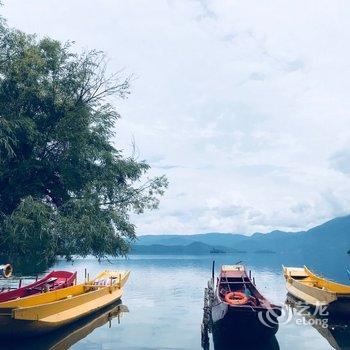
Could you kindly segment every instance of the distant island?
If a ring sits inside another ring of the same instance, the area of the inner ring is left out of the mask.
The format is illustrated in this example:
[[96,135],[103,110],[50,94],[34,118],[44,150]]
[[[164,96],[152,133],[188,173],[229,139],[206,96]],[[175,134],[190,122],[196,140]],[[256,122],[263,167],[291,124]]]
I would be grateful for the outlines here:
[[211,249],[210,253],[213,254],[225,254],[226,252],[227,251],[220,249],[215,248]]
[[276,251],[265,249],[261,249],[263,250],[258,250],[254,251],[254,253],[259,254],[276,254]]
[[255,233],[250,236],[240,234],[226,233],[212,233],[181,235],[148,235],[140,236],[137,242],[132,247],[131,254],[174,254],[178,255],[229,254],[244,254],[248,253],[259,254],[288,254],[292,253],[303,254],[324,254],[328,256],[331,254],[350,254],[350,250],[346,250],[350,245],[350,215],[336,218],[306,231],[293,232],[275,231],[267,233]]

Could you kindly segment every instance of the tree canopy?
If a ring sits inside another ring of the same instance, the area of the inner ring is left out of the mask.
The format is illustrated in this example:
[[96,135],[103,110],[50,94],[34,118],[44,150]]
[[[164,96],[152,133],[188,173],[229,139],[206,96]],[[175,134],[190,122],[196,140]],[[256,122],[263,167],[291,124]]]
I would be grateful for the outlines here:
[[83,256],[91,254],[99,258],[109,255],[123,255],[127,253],[130,241],[135,239],[135,227],[130,220],[130,212],[142,213],[145,209],[155,209],[167,185],[166,177],[147,178],[149,165],[132,157],[126,157],[113,144],[115,124],[120,115],[111,103],[112,98],[125,98],[129,93],[129,78],[123,79],[120,73],[107,75],[105,55],[97,50],[79,54],[73,52],[71,43],[64,43],[48,38],[41,39],[7,27],[4,23],[0,24],[0,253],[10,259],[30,257],[50,265],[58,254],[69,258],[76,254]]

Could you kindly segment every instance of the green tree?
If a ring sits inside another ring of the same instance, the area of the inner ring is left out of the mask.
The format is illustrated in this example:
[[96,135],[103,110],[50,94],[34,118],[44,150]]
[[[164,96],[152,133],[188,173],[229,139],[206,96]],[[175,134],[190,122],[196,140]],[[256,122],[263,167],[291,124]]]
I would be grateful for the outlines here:
[[99,258],[109,255],[123,255],[128,252],[129,242],[135,239],[135,227],[130,220],[130,212],[142,213],[145,209],[155,209],[167,185],[166,177],[147,178],[149,165],[132,157],[125,157],[120,150],[116,149],[111,140],[114,135],[115,123],[120,116],[110,101],[112,97],[125,98],[129,93],[129,79],[122,79],[120,73],[107,75],[104,53],[93,51],[79,55],[72,51],[70,42],[64,44],[48,38],[39,40],[34,36],[6,27],[4,23],[0,24],[0,252],[11,259],[30,257],[49,264],[60,254],[68,258],[75,254],[84,256],[91,254]]

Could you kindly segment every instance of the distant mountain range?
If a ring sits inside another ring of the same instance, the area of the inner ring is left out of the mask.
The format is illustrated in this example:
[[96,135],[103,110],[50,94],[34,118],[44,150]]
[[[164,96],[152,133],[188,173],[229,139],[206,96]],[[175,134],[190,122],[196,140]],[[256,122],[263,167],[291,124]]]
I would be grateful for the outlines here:
[[132,253],[137,254],[200,254],[241,253],[257,253],[261,254],[282,253],[298,253],[305,254],[310,252],[319,254],[326,253],[333,253],[346,254],[350,247],[350,215],[336,218],[306,231],[294,232],[273,231],[265,234],[260,233],[256,233],[250,236],[239,234],[217,233],[212,233],[185,235],[150,235],[140,236],[138,241],[133,246]]

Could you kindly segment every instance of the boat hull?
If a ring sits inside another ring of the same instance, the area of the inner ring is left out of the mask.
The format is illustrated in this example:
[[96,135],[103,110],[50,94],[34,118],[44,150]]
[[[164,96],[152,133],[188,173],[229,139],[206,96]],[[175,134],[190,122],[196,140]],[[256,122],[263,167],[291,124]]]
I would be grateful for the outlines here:
[[350,297],[339,297],[334,301],[328,304],[314,303],[309,302],[304,299],[299,293],[295,293],[293,289],[288,288],[289,286],[287,285],[288,294],[297,300],[301,305],[305,305],[309,306],[312,311],[318,315],[323,316],[327,316],[333,318],[339,318],[343,320],[350,320]]
[[268,338],[263,338],[259,339],[255,338],[251,339],[250,338],[242,339],[236,339],[238,338],[226,340],[220,337],[213,336],[214,348],[216,350],[280,350],[279,344],[275,336]]
[[104,308],[69,325],[47,334],[46,333],[42,336],[33,337],[26,339],[22,338],[14,339],[13,337],[9,338],[2,338],[1,347],[5,349],[28,350],[28,341],[30,341],[30,348],[37,350],[60,350],[69,349],[76,343],[92,332],[97,328],[102,326],[114,318],[118,316],[118,323],[124,313],[128,312],[128,308],[119,302],[116,302]]
[[3,338],[32,337],[37,336],[48,333],[48,332],[53,331],[59,327],[49,324],[45,324],[39,321],[34,321],[18,320],[14,319],[10,316],[0,315],[0,337]]
[[300,300],[302,300],[306,303],[313,306],[328,305],[333,302],[337,300],[336,294],[321,289],[312,287],[301,283],[292,279],[287,281],[286,286],[287,291],[292,295]]
[[252,341],[255,341],[259,339],[268,339],[274,336],[279,329],[277,317],[280,316],[280,312],[263,309],[261,310],[255,310],[239,307],[231,307],[224,303],[221,303],[212,307],[212,311],[213,333],[214,343],[221,342],[227,343],[226,342],[248,339]]
[[346,297],[340,297],[334,302],[328,305],[327,310],[331,316],[338,316],[350,320],[350,296]]
[[50,322],[39,320],[27,320],[15,319],[10,315],[0,315],[0,337],[29,337],[36,336],[48,333],[70,324],[80,319],[88,316],[93,314],[106,307],[120,300],[121,298],[121,293],[117,296],[111,297],[109,301],[95,307],[87,311],[73,315],[71,317],[59,320],[55,322],[50,321]]

